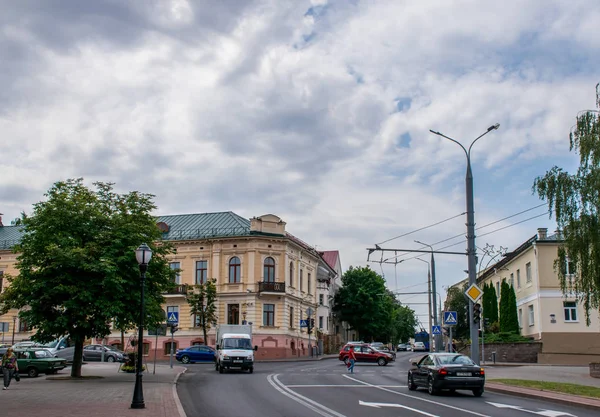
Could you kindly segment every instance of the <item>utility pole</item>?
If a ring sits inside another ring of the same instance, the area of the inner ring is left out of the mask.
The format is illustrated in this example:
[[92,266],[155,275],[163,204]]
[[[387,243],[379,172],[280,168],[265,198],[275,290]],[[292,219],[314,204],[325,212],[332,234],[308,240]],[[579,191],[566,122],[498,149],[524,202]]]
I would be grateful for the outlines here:
[[[431,269],[431,293],[433,308],[433,323],[435,326],[439,326],[437,311],[437,302],[436,297],[437,293],[436,284],[435,265],[434,250],[432,246],[428,244],[418,241],[414,242],[427,246],[431,249],[431,259],[430,263]],[[435,335],[435,351],[442,351],[441,335]]]

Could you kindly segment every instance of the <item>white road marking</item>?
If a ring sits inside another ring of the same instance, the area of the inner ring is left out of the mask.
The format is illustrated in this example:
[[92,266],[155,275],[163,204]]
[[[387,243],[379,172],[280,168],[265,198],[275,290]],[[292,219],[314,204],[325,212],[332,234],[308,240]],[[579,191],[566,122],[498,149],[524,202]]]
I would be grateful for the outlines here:
[[483,417],[490,417],[490,416],[469,410],[439,402],[418,397],[402,393],[385,388],[379,387],[375,385],[353,378],[347,375],[343,375],[344,377],[359,383],[362,383],[366,385],[369,385],[375,388],[398,395],[421,401],[452,409],[466,413]]
[[574,415],[569,413],[552,410],[548,410],[534,411],[525,409],[519,406],[512,405],[492,402],[485,402],[487,403],[501,409],[513,409],[529,413],[540,415],[547,417],[555,417],[566,416],[577,417]]
[[286,387],[285,385],[278,380],[278,374],[270,374],[267,378],[268,381],[276,390],[297,402],[314,411],[318,414],[324,417],[347,417],[313,400],[299,394]]
[[[335,387],[358,388],[374,388],[368,385],[360,384],[361,385],[353,384],[339,384],[335,385],[335,384],[330,385],[322,384],[297,384],[295,385],[286,385],[286,387],[291,388],[308,388],[331,387]],[[378,385],[374,387],[397,388],[408,388],[404,385]]]
[[432,414],[416,409],[406,406],[400,404],[388,403],[363,402],[359,400],[359,405],[367,406],[376,408],[387,407],[401,408],[409,410],[414,412],[431,417],[439,417],[439,416]]

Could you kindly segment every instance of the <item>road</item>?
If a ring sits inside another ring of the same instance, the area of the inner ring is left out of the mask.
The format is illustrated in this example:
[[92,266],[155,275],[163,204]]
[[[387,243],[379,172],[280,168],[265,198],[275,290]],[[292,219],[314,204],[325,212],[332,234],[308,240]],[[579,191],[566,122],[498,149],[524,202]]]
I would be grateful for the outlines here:
[[415,417],[430,416],[449,417],[490,416],[530,417],[536,415],[550,417],[570,416],[581,417],[598,416],[596,411],[489,392],[485,392],[481,398],[476,398],[468,391],[431,396],[425,390],[409,391],[406,386],[409,358],[416,354],[409,352],[399,352],[396,362],[380,367],[375,364],[356,364],[355,374],[348,374],[345,367],[340,361],[333,359],[311,362],[282,362],[258,363],[253,374],[238,372],[219,374],[211,364],[192,364],[181,378],[178,387],[178,394],[188,417],[350,417],[377,417],[400,416]]

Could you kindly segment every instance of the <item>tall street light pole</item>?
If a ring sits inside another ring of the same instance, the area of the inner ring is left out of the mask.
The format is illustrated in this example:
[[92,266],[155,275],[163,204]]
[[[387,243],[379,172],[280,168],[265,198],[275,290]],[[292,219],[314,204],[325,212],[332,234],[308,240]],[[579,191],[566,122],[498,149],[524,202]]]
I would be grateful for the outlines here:
[[145,276],[149,262],[152,256],[152,250],[144,243],[135,250],[136,258],[139,265],[141,280],[141,297],[140,314],[138,334],[136,366],[136,376],[133,399],[131,405],[131,409],[141,409],[145,408],[142,383],[143,371],[142,367],[143,345],[143,333],[145,309],[144,291],[145,287]]
[[[431,267],[430,262],[424,260],[417,257],[413,259],[415,259],[428,264],[428,310],[429,308],[428,315],[428,321],[429,327],[428,331],[429,337],[429,350],[432,351],[433,346],[432,323],[432,290],[431,271]],[[433,308],[435,311],[435,306]]]
[[[435,263],[433,247],[431,245],[415,240],[415,242],[425,246],[429,247],[431,251],[431,282],[432,290],[431,294],[433,307],[433,323],[436,327],[439,325],[437,311],[437,302],[436,297],[437,291],[436,286]],[[435,351],[441,351],[441,344],[440,335],[435,335]]]
[[[458,141],[436,131],[430,130],[431,133],[447,139],[455,143],[461,147],[465,153],[467,159],[466,182],[467,235],[467,245],[468,265],[469,285],[476,284],[477,275],[476,270],[477,259],[476,258],[475,233],[474,205],[473,188],[473,178],[471,166],[470,154],[472,147],[476,141],[490,132],[498,129],[500,125],[497,123],[488,128],[485,132],[472,141],[468,150]],[[478,326],[473,321],[473,302],[469,299],[469,318],[471,345],[471,359],[478,364],[480,363]]]

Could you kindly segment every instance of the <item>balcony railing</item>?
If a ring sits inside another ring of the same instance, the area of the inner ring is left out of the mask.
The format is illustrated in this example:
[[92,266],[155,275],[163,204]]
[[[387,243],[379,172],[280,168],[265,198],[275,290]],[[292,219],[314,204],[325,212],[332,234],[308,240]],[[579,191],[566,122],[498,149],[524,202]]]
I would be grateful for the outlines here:
[[258,291],[259,293],[266,292],[285,293],[285,282],[259,282],[258,285]]
[[187,295],[188,285],[184,284],[180,285],[174,284],[174,285],[164,292],[164,294],[169,295]]

